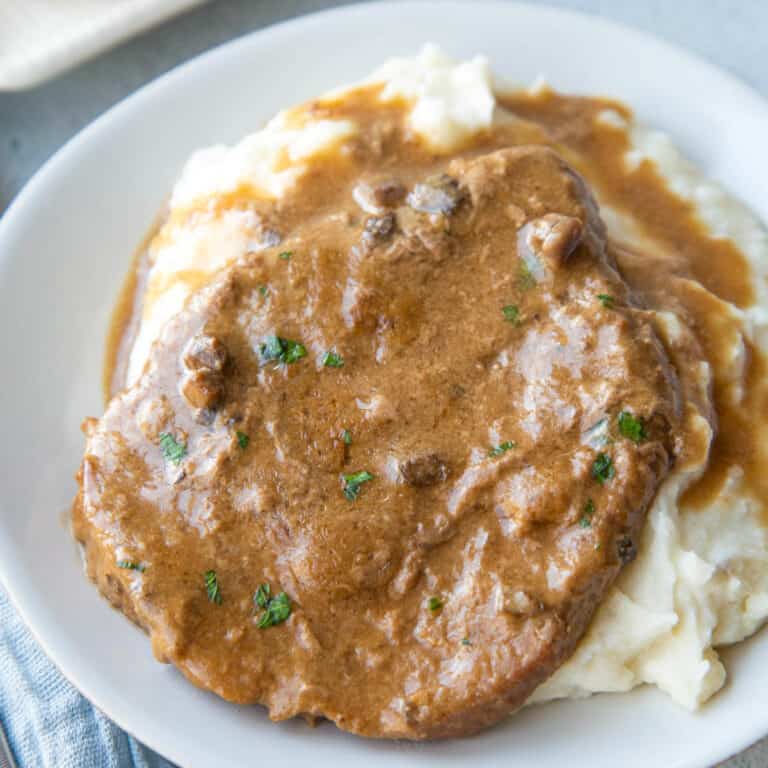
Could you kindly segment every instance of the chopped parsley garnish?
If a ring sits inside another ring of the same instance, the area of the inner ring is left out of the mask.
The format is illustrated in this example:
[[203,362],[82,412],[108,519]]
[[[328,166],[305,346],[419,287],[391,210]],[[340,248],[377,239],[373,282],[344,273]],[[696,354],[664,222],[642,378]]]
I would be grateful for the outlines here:
[[293,251],[284,251],[280,253],[279,254],[279,258],[282,260],[289,260],[293,254]]
[[211,570],[205,572],[204,578],[207,594],[210,601],[220,606],[222,602],[222,597],[218,583],[216,572]]
[[538,284],[532,272],[530,267],[525,261],[521,261],[519,272],[519,285],[522,290],[528,290],[533,288]]
[[268,584],[261,584],[254,597],[254,601],[259,607],[263,608],[263,612],[257,624],[258,628],[265,629],[279,624],[288,619],[291,614],[292,609],[290,599],[286,593],[282,592],[274,597],[270,597],[271,590]]
[[284,353],[283,339],[276,336],[268,336],[260,346],[260,353],[263,360],[279,360]]
[[266,298],[268,296],[269,292],[268,286],[264,284],[262,284],[258,286],[258,290],[262,297]]
[[296,341],[275,336],[268,336],[260,346],[260,353],[263,361],[275,361],[286,364],[291,364],[307,355],[307,351],[304,345]]
[[595,512],[595,507],[594,503],[592,499],[588,499],[584,507],[582,516],[579,521],[579,525],[583,528],[587,528],[591,526],[592,518]]
[[141,572],[145,572],[145,566],[138,562],[126,560],[117,560],[117,566],[122,569],[126,569],[133,570]]
[[236,436],[239,447],[244,450],[249,445],[250,439],[248,435],[241,431],[237,431]]
[[343,491],[346,498],[351,501],[357,500],[360,490],[360,486],[364,483],[374,479],[374,475],[367,471],[361,471],[356,473],[343,475],[344,485]]
[[345,445],[352,445],[352,434],[348,429],[344,429],[341,433],[341,437]]
[[340,368],[344,366],[344,360],[340,355],[330,349],[325,355],[322,362],[323,366],[328,367],[336,368]]
[[435,612],[439,610],[443,607],[444,601],[438,596],[433,596],[428,599],[427,604],[428,609],[432,612]]
[[646,438],[646,434],[644,426],[641,419],[635,418],[630,412],[624,411],[618,415],[618,424],[619,430],[622,436],[631,440],[637,444]]
[[503,315],[506,321],[516,325],[519,323],[519,308],[515,305],[507,305],[502,308]]
[[290,364],[295,362],[307,354],[306,349],[301,343],[289,340],[285,340],[284,343],[285,350],[284,355],[284,362]]
[[178,442],[170,433],[164,432],[160,434],[159,441],[161,451],[163,456],[166,460],[179,465],[187,453],[186,443]]
[[254,597],[254,601],[257,606],[263,609],[266,608],[271,598],[271,586],[267,583],[263,583],[258,587]]
[[488,452],[488,456],[492,458],[499,457],[507,451],[512,449],[516,447],[516,443],[513,441],[505,441],[499,445],[491,448]]
[[598,294],[597,297],[601,303],[604,308],[609,309],[613,309],[615,300],[613,296],[606,294]]
[[604,453],[599,453],[593,462],[591,471],[593,478],[597,480],[601,485],[611,479],[615,476],[615,469],[611,457]]
[[471,641],[466,637],[465,637],[461,640],[461,644],[464,646],[469,646],[471,645]]

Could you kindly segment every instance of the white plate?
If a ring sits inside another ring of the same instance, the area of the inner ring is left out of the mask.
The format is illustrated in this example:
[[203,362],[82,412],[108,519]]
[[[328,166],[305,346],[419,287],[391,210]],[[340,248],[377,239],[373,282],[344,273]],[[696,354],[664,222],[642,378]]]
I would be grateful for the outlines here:
[[64,71],[134,35],[206,0],[75,0],[0,0],[0,90],[28,88]]
[[0,352],[3,434],[0,443],[0,578],[42,645],[67,676],[105,712],[147,744],[187,767],[263,765],[345,767],[491,765],[561,768],[703,767],[734,753],[768,732],[768,637],[764,634],[728,655],[731,684],[699,715],[687,714],[652,689],[534,708],[479,736],[455,742],[417,745],[363,741],[327,725],[312,730],[300,722],[270,724],[261,708],[233,706],[194,688],[172,669],[154,662],[146,638],[102,600],[82,575],[73,543],[59,520],[75,490],[73,478],[83,442],[77,426],[83,416],[102,412],[99,385],[105,330],[110,310],[133,251],[152,221],[189,151],[201,145],[236,139],[283,106],[363,75],[390,55],[412,53],[426,40],[436,41],[458,58],[483,51],[501,74],[525,83],[541,72],[562,90],[613,95],[633,104],[642,118],[669,131],[698,163],[749,202],[764,220],[768,219],[768,154],[765,150],[768,108],[753,92],[711,66],[641,34],[583,15],[507,3],[442,3],[361,5],[300,19],[249,36],[199,58],[151,84],[103,116],[58,153],[27,186],[0,223]]

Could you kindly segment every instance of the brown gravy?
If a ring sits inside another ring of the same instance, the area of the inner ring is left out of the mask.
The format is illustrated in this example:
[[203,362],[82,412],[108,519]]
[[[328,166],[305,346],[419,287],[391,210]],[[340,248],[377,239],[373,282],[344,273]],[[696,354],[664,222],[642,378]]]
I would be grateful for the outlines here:
[[129,354],[139,326],[148,269],[148,246],[160,226],[159,220],[151,229],[135,253],[119,291],[111,316],[106,339],[102,380],[102,390],[105,406],[118,391],[123,388],[126,378]]
[[[765,361],[754,348],[747,354],[747,395],[736,405],[727,396],[734,325],[725,300],[743,308],[753,301],[747,261],[731,242],[710,238],[689,205],[670,192],[650,163],[627,172],[621,159],[628,145],[624,131],[594,121],[606,106],[627,114],[617,103],[552,94],[503,96],[499,102],[512,114],[448,162],[403,136],[401,108],[394,106],[383,131],[368,95],[361,93],[338,106],[318,105],[318,112],[354,119],[365,136],[346,159],[321,160],[279,212],[280,228],[304,246],[293,261],[281,262],[276,250],[233,270],[199,307],[174,318],[165,346],[158,345],[138,394],[110,407],[83,464],[75,525],[87,547],[90,573],[114,603],[151,632],[158,657],[177,663],[190,679],[234,701],[267,703],[274,718],[323,715],[362,735],[419,738],[456,735],[486,726],[516,707],[572,650],[602,595],[634,551],[643,516],[682,439],[676,375],[705,355],[712,367],[717,433],[708,470],[684,497],[690,505],[705,504],[719,491],[730,466],[740,465],[756,498],[768,500],[759,441],[767,419]],[[392,219],[365,220],[349,201],[356,178],[391,175],[407,190],[446,172],[461,192],[439,226],[401,205]],[[611,424],[622,402],[647,416],[647,438],[637,442],[613,432],[607,445],[621,471],[582,439],[591,404],[582,397],[578,416],[566,416],[584,385],[610,389]],[[144,246],[122,291],[108,342],[105,391],[119,391],[140,309],[146,260]],[[604,240],[588,194],[573,172],[542,147],[549,146],[584,175],[608,207],[629,212],[655,247],[643,254]],[[274,631],[253,631],[254,578],[279,587],[294,600],[294,617]],[[669,361],[644,310],[645,305],[683,316],[696,336]],[[549,259],[546,298],[526,288],[521,259],[526,247]],[[144,600],[134,602],[132,575],[116,568],[114,542],[151,563],[140,579]],[[526,416],[524,402],[539,378],[555,390],[546,417]],[[267,207],[245,187],[217,201],[221,207]],[[267,364],[291,352],[276,332],[307,343],[295,365]],[[317,353],[338,343],[350,363],[326,370]],[[199,449],[186,466],[172,466],[178,438]],[[201,570],[215,566],[225,599],[215,590],[201,591]],[[339,488],[339,477],[371,467],[378,473]],[[170,423],[177,432],[164,458],[156,446]],[[494,446],[487,446],[488,424],[504,423]],[[355,687],[360,700],[351,706],[339,676]],[[213,455],[218,469],[209,477],[196,471]],[[468,673],[443,684],[463,658]],[[465,606],[464,576],[472,582],[472,608]],[[191,271],[181,278],[196,288],[202,275]],[[386,456],[396,462],[388,479],[381,470]],[[143,413],[147,404],[160,414],[157,425]],[[361,406],[357,392],[376,394]],[[498,595],[492,581],[513,587]],[[615,258],[631,292],[611,264]],[[230,647],[221,652],[223,626]],[[596,301],[607,294],[616,307]]]
[[[533,125],[499,130],[499,137],[477,141],[478,148],[508,143],[512,132],[514,143],[520,143],[522,133],[529,142],[550,143],[559,149],[572,150],[565,155],[598,191],[600,198],[616,209],[629,212],[651,238],[666,246],[678,258],[656,261],[653,269],[647,269],[647,254],[640,254],[640,266],[619,261],[632,287],[641,292],[669,291],[669,275],[690,275],[714,295],[743,309],[754,303],[751,270],[744,255],[731,240],[711,237],[690,204],[673,193],[651,163],[645,161],[632,171],[626,169],[623,158],[630,145],[626,132],[594,120],[603,109],[611,109],[628,118],[632,110],[613,100],[572,97],[546,91],[540,94],[512,93],[499,97],[500,105]],[[693,506],[704,506],[718,494],[730,468],[735,465],[743,467],[751,490],[768,512],[768,477],[762,470],[766,456],[761,440],[768,418],[768,391],[765,359],[754,347],[749,349],[746,396],[743,402],[734,406],[723,393],[723,354],[717,330],[722,309],[707,302],[687,306],[709,359],[714,362],[714,397],[718,426],[706,473],[686,491],[682,503]],[[159,220],[138,250],[119,295],[110,324],[106,347],[103,383],[105,403],[123,386],[129,353],[138,324],[146,272],[147,246],[160,227]],[[238,196],[220,200],[221,208],[234,204]],[[355,118],[366,120],[359,110],[353,110]]]
[[[639,267],[618,260],[632,287],[641,292],[669,292],[671,275],[690,275],[714,295],[741,308],[750,306],[754,300],[751,270],[746,258],[732,241],[711,237],[690,204],[673,193],[651,163],[643,162],[636,170],[626,171],[623,159],[630,143],[625,131],[595,122],[594,117],[603,109],[610,108],[628,117],[630,110],[616,102],[562,96],[551,92],[538,96],[516,94],[503,98],[500,102],[514,113],[540,124],[553,140],[573,150],[584,162],[571,159],[596,189],[601,199],[616,209],[629,211],[648,236],[665,245],[681,259],[654,262],[654,269],[649,269],[642,253]],[[768,509],[768,481],[765,471],[765,450],[761,448],[768,411],[768,392],[765,359],[756,349],[750,348],[747,363],[747,386],[744,401],[735,406],[723,392],[723,383],[728,377],[726,350],[721,346],[724,338],[718,331],[730,321],[722,307],[710,301],[688,297],[685,304],[708,358],[713,365],[713,395],[717,416],[717,434],[712,445],[707,472],[683,495],[682,504],[703,507],[718,494],[730,468],[735,465],[744,468],[750,490],[760,502],[765,514]]]

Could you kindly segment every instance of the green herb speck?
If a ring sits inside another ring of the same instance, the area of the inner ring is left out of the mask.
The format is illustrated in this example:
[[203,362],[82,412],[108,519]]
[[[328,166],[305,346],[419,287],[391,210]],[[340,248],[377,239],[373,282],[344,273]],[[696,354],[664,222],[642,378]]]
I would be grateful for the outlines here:
[[519,308],[515,305],[505,305],[502,309],[505,321],[509,322],[515,325],[519,324]]
[[598,294],[597,297],[600,302],[604,308],[608,309],[612,309],[614,306],[615,300],[613,296],[606,294]]
[[263,362],[274,361],[286,364],[290,364],[294,363],[307,355],[307,351],[304,345],[296,341],[275,336],[270,336],[265,338],[264,342],[260,346],[260,351],[261,357]]
[[491,448],[488,452],[488,457],[495,458],[516,447],[516,443],[513,441],[505,441],[499,445]]
[[185,444],[176,440],[170,433],[164,432],[159,435],[159,443],[162,454],[165,459],[177,465],[179,465],[187,453],[187,448]]
[[444,601],[438,596],[433,596],[428,599],[427,604],[428,609],[432,612],[435,612],[439,610],[443,607]]
[[212,570],[208,570],[204,575],[205,584],[208,597],[210,601],[220,606],[222,602],[222,597],[218,583],[216,572]]
[[525,290],[529,290],[537,286],[537,282],[529,265],[524,260],[520,262],[519,275],[518,281],[520,289]]
[[271,587],[267,582],[259,585],[254,596],[254,601],[257,606],[263,609],[266,608],[271,598]]
[[611,457],[604,453],[599,453],[592,464],[591,472],[594,479],[602,485],[615,476],[615,469]]
[[122,569],[126,569],[133,570],[140,572],[145,572],[145,566],[140,563],[135,561],[123,560],[117,561],[117,566]]
[[592,518],[595,512],[595,507],[594,503],[592,499],[588,499],[584,507],[583,514],[579,521],[579,525],[583,528],[587,528],[591,526]]
[[[286,593],[282,592],[272,598],[268,598],[269,590],[268,585],[261,585],[267,587],[267,596],[265,604],[263,605],[264,611],[257,624],[258,628],[265,629],[279,624],[288,619],[291,614],[292,608],[290,599]],[[257,595],[256,600],[259,594],[257,590]]]
[[343,489],[344,495],[348,500],[353,501],[357,499],[360,491],[360,486],[364,483],[374,479],[374,475],[367,471],[361,471],[356,473],[343,475],[344,485]]
[[636,443],[640,442],[646,438],[646,432],[642,420],[634,417],[631,413],[624,411],[618,415],[618,425],[621,435]]
[[336,368],[340,368],[344,366],[344,360],[340,355],[330,349],[325,355],[322,361],[323,366],[328,367]]

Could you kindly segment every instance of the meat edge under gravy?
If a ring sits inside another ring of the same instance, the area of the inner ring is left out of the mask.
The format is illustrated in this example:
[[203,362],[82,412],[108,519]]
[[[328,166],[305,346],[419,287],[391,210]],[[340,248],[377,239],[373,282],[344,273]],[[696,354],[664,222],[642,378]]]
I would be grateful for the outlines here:
[[[492,724],[521,706],[536,687],[554,671],[573,652],[606,590],[632,555],[632,543],[639,534],[660,478],[666,472],[670,455],[658,444],[649,444],[646,458],[654,481],[645,482],[643,497],[636,500],[621,525],[623,539],[629,543],[596,567],[576,595],[557,611],[524,630],[537,633],[536,646],[538,653],[527,659],[523,648],[515,680],[500,675],[495,684],[483,689],[481,697],[468,696],[462,709],[450,708],[441,714],[437,705],[428,721],[405,719],[398,725],[372,732],[369,725],[359,728],[348,714],[329,705],[316,711],[290,713],[329,717],[341,727],[366,736],[384,736],[392,738],[443,738],[472,733]],[[549,150],[518,149],[453,163],[451,170],[462,183],[474,212],[481,209],[483,195],[480,185],[474,190],[472,173],[478,175],[485,171],[507,178],[511,167],[529,173],[538,163],[573,180],[581,208],[535,216],[526,210],[525,222],[518,232],[526,247],[536,249],[545,269],[557,272],[580,243],[592,253],[616,287],[621,283],[614,266],[609,262],[601,239],[603,232],[596,208],[580,178]],[[104,559],[98,547],[94,552],[82,499],[86,457],[80,476],[81,491],[75,504],[76,536],[85,544],[89,573],[112,603],[140,626],[148,627],[124,586],[125,575]],[[224,396],[220,367],[224,365],[223,356],[186,346],[186,372],[182,392],[193,405],[201,407],[217,405]],[[406,484],[421,492],[445,481],[449,477],[448,464],[436,455],[427,454],[399,468]],[[201,682],[180,657],[169,657],[197,684]],[[183,313],[175,322],[179,329],[189,329],[189,316]],[[633,309],[629,306],[619,311],[627,322],[633,322]],[[367,225],[361,241],[372,233],[378,237],[382,230]],[[657,342],[656,350],[662,369],[666,364],[663,351]],[[199,382],[191,377],[208,368],[213,372],[198,375],[208,378]],[[99,426],[89,424],[90,438],[98,434]],[[420,241],[427,250],[436,247],[425,237]],[[200,358],[208,366],[197,366]]]

